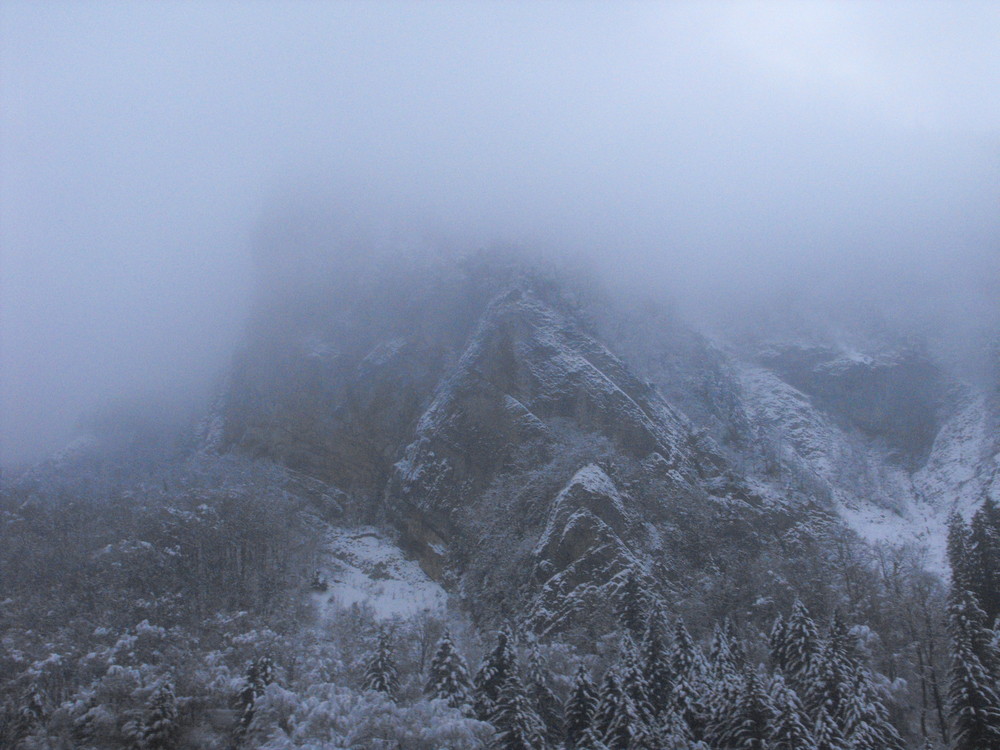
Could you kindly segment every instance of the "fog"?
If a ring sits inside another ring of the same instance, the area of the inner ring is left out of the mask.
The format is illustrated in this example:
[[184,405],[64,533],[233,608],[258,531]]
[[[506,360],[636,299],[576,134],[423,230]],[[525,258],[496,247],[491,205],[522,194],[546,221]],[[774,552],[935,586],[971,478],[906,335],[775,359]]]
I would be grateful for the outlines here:
[[1000,288],[1000,5],[984,3],[292,3],[4,3],[0,8],[0,199],[0,462],[29,461],[65,443],[79,418],[109,400],[208,393],[237,343],[254,288],[254,247],[274,229],[316,216],[350,236],[405,250],[516,245],[594,268],[612,281],[671,297],[693,320],[726,320],[718,313],[791,300],[825,309],[883,307],[897,317],[934,321],[964,340],[995,324]]

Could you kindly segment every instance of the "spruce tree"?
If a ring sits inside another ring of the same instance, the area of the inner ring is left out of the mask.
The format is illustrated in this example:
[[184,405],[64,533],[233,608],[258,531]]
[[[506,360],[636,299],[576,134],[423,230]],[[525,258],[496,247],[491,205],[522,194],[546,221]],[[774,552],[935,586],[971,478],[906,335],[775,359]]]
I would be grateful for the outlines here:
[[679,617],[675,623],[673,640],[670,657],[670,665],[674,680],[686,676],[691,682],[695,682],[703,676],[704,670],[704,658],[700,649],[694,642],[683,621]]
[[706,714],[707,718],[705,726],[704,739],[713,746],[723,746],[725,738],[731,734],[738,714],[737,710],[741,702],[745,685],[745,681],[741,673],[726,673],[712,681],[711,685],[705,700],[707,710]]
[[816,746],[812,733],[807,727],[807,722],[801,702],[793,689],[784,683],[779,674],[775,679],[772,694],[772,702],[775,710],[774,727],[771,737],[771,750],[816,750]]
[[770,631],[768,639],[768,643],[771,667],[776,670],[783,672],[787,671],[786,638],[786,624],[783,617],[779,614],[776,618]]
[[21,706],[18,717],[20,734],[25,734],[42,722],[46,714],[46,701],[45,694],[37,682],[33,681],[29,687]]
[[426,695],[431,698],[445,700],[449,706],[456,708],[471,707],[472,700],[471,685],[467,664],[455,645],[449,631],[445,630],[430,663],[429,674],[425,689]]
[[670,651],[670,668],[672,679],[670,704],[672,709],[684,718],[695,740],[701,740],[709,717],[703,693],[703,684],[707,668],[702,652],[692,639],[682,619],[676,619],[674,627],[674,635]]
[[534,707],[545,729],[546,737],[550,745],[556,746],[563,738],[562,714],[561,707],[558,700],[549,685],[551,676],[538,648],[537,643],[533,643],[529,651],[527,690],[528,698]]
[[841,726],[848,743],[852,750],[903,750],[904,746],[899,734],[889,721],[888,712],[877,691],[867,670],[861,668],[854,670],[852,681],[845,693],[845,701]]
[[744,688],[739,702],[737,706],[732,724],[727,736],[723,738],[723,746],[736,750],[766,750],[771,732],[771,724],[773,720],[773,711],[768,697],[757,674],[749,669],[744,678]]
[[813,662],[804,696],[810,715],[817,718],[822,709],[832,720],[842,722],[844,718],[846,695],[853,677],[854,669],[838,650],[833,641],[828,640],[821,648]]
[[516,661],[513,646],[513,638],[509,629],[504,627],[497,634],[497,643],[493,650],[485,657],[474,679],[473,688],[474,709],[477,717],[482,721],[490,721],[502,688],[508,677],[516,669]]
[[573,750],[578,747],[585,748],[580,742],[592,724],[597,703],[597,692],[586,668],[582,664],[577,669],[572,690],[566,703],[564,715],[565,741],[567,750]]
[[622,638],[620,649],[620,676],[623,688],[628,695],[644,722],[653,722],[654,712],[649,696],[649,687],[646,681],[645,675],[640,665],[637,649],[630,636],[626,633]]
[[398,673],[393,653],[391,635],[383,628],[379,633],[375,648],[367,662],[364,673],[363,688],[367,690],[381,692],[386,694],[394,700],[399,688]]
[[606,735],[613,722],[619,703],[623,700],[622,696],[623,692],[619,678],[615,670],[611,667],[605,674],[597,694],[597,702],[591,723],[595,733],[602,738]]
[[237,747],[241,745],[254,715],[254,707],[257,700],[264,692],[267,686],[274,681],[274,663],[270,656],[266,654],[254,659],[248,667],[243,685],[239,691],[234,702],[238,717],[237,722],[233,735],[233,744]]
[[971,562],[969,552],[969,531],[962,517],[957,511],[953,511],[948,518],[947,554],[951,571],[952,589],[965,590],[973,588]]
[[832,618],[828,629],[827,642],[840,660],[849,664],[859,664],[856,640],[849,628],[843,620],[839,611],[835,611]]
[[791,685],[797,689],[803,689],[808,681],[808,675],[819,646],[819,638],[816,626],[802,602],[796,599],[789,618],[785,625],[783,635],[783,655],[781,672],[786,675]]
[[972,593],[968,591],[953,592],[949,613],[949,626],[952,648],[951,684],[949,694],[951,713],[955,729],[953,750],[1000,750],[1000,699],[996,691],[995,673],[983,663],[980,654],[992,658],[992,647],[985,645],[988,637],[983,621],[985,616]]
[[804,701],[811,716],[817,718],[822,707],[834,723],[844,725],[846,721],[847,699],[857,671],[863,668],[858,657],[854,636],[836,611],[830,623],[826,638],[822,640],[818,650],[812,661],[806,683],[801,689],[800,696]]
[[820,707],[813,726],[813,738],[817,750],[850,750],[837,724],[824,707]]
[[693,670],[685,674],[678,675],[673,683],[671,697],[671,709],[683,718],[692,736],[696,740],[703,739],[710,717],[709,708],[702,693],[703,683],[697,676]]
[[978,599],[971,590],[957,590],[953,588],[949,600],[948,616],[950,632],[954,641],[959,636],[967,642],[969,648],[990,677],[991,682],[996,682],[1000,677],[1000,653],[998,653],[995,641],[995,633],[991,630],[985,613],[982,609]]
[[589,727],[580,738],[576,747],[580,750],[610,750],[604,742],[601,735],[595,727]]
[[511,669],[500,689],[496,703],[492,722],[497,731],[493,747],[497,750],[540,750],[547,747],[544,727],[525,694],[525,690],[515,669]]
[[724,631],[728,644],[732,661],[737,670],[741,670],[745,668],[747,655],[735,623],[733,619],[726,617],[724,624]]
[[988,623],[993,623],[1000,614],[1000,510],[991,498],[986,497],[981,506],[973,515],[967,540],[967,557],[970,576],[970,587],[975,592],[980,605],[985,613]]
[[700,747],[702,743],[695,743],[686,721],[676,711],[668,710],[661,717],[654,738],[657,742],[656,749],[663,748],[667,750],[689,750]]
[[630,746],[639,741],[646,739],[647,735],[644,721],[619,675],[613,670],[609,670],[601,687],[598,704],[595,714],[594,727],[610,750],[629,750]]
[[177,747],[177,738],[179,730],[176,701],[172,686],[168,683],[164,683],[157,690],[152,697],[141,727],[141,747],[145,750],[171,750]]
[[669,661],[670,655],[667,648],[666,629],[661,615],[655,607],[650,613],[643,639],[640,645],[640,661],[649,700],[654,716],[659,716],[669,710],[672,687],[671,669]]
[[643,589],[641,578],[635,569],[631,567],[626,574],[623,582],[618,591],[619,605],[619,618],[623,626],[636,638],[641,636],[646,621],[647,597]]
[[720,679],[725,675],[733,672],[737,669],[725,627],[717,623],[714,628],[708,658],[708,667],[710,675],[715,679]]

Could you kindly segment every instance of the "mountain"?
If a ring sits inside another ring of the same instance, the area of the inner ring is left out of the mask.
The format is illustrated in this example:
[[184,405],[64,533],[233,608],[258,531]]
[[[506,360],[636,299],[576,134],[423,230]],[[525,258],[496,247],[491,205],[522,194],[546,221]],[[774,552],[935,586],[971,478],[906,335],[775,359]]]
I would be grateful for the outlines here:
[[[949,709],[942,695],[952,657],[966,653],[946,643],[945,518],[956,508],[973,522],[952,527],[951,557],[977,589],[958,602],[967,636],[988,643],[985,623],[1000,611],[991,547],[1000,517],[983,498],[998,498],[999,366],[974,383],[922,341],[882,331],[773,326],[749,319],[730,330],[689,325],[669,307],[530,265],[480,256],[454,262],[404,263],[282,278],[278,289],[262,287],[248,330],[212,406],[192,429],[173,404],[112,408],[86,423],[92,434],[23,474],[0,481],[0,745],[15,747],[136,747],[136,738],[180,738],[178,747],[369,747],[389,741],[414,750],[500,747],[521,730],[533,736],[519,747],[583,746],[565,733],[559,705],[574,704],[570,723],[617,747],[735,747],[737,726],[769,735],[841,732],[855,748],[948,747]],[[609,715],[590,721],[585,708],[596,701]]]
[[[967,512],[985,495],[999,496],[996,398],[960,382],[918,346],[877,343],[864,353],[828,343],[786,341],[734,342],[706,336],[655,305],[626,305],[590,288],[519,266],[479,260],[448,269],[417,269],[360,280],[354,290],[314,288],[309,296],[262,308],[216,410],[213,448],[264,457],[330,485],[328,494],[341,498],[351,520],[392,528],[402,549],[476,614],[493,619],[520,613],[541,630],[565,627],[622,587],[625,576],[640,575],[653,595],[676,599],[708,566],[741,569],[751,580],[775,548],[787,549],[789,530],[805,526],[821,536],[830,524],[845,524],[868,540],[922,540],[932,549],[931,566],[941,565],[944,517],[955,507]],[[741,606],[750,607],[755,597],[749,589]]]

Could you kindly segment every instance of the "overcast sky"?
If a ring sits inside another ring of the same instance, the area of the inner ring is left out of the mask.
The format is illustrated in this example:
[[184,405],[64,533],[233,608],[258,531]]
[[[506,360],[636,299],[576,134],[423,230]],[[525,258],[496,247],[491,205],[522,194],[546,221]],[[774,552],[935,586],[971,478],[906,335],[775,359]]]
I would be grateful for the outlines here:
[[28,460],[65,442],[77,417],[110,396],[203,389],[223,367],[239,334],[252,277],[249,248],[263,223],[300,199],[361,216],[362,223],[431,227],[469,243],[514,242],[579,254],[626,279],[669,289],[691,311],[784,288],[817,285],[916,290],[980,316],[1000,292],[1000,3],[574,3],[18,2],[0,4],[0,252],[0,461]]

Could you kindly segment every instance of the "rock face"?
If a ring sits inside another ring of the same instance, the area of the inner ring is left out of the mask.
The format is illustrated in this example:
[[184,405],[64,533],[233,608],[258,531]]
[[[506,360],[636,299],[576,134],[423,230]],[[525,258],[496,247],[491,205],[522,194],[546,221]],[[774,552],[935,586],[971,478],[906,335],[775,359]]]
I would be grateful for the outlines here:
[[[440,385],[431,404],[416,426],[416,434],[396,466],[387,491],[387,504],[415,540],[426,533],[431,550],[442,540],[466,533],[462,520],[470,507],[488,491],[497,477],[516,464],[526,471],[539,471],[558,450],[554,429],[580,438],[598,436],[606,453],[639,461],[656,452],[664,459],[667,470],[679,461],[683,443],[690,438],[687,427],[648,386],[637,379],[605,347],[581,332],[577,323],[527,290],[518,288],[502,294],[490,304],[455,369]],[[687,457],[684,465],[699,475],[705,472],[704,465]]]
[[944,385],[942,373],[925,355],[913,350],[886,352],[877,357],[854,354],[850,355],[823,347],[782,346],[768,349],[760,356],[763,364],[778,374],[784,381],[811,397],[820,408],[870,437],[883,440],[889,449],[891,458],[912,471],[925,463],[941,424],[940,414],[943,406]]
[[261,309],[243,350],[236,357],[221,406],[223,423],[220,448],[235,448],[271,459],[335,485],[371,504],[380,494],[398,456],[399,446],[407,443],[432,394],[467,337],[478,313],[467,289],[440,279],[433,290],[392,277],[362,285],[347,298],[347,291],[336,287],[324,295]]
[[626,576],[645,575],[649,589],[674,585],[701,565],[745,567],[815,509],[838,512],[861,531],[871,531],[880,513],[891,531],[904,522],[936,534],[934,524],[955,504],[949,493],[961,490],[965,496],[999,490],[992,398],[957,392],[931,360],[913,351],[849,354],[832,347],[773,345],[750,356],[709,340],[662,313],[621,314],[601,305],[583,309],[551,282],[528,273],[486,274],[468,268],[444,276],[410,277],[354,294],[361,302],[341,303],[336,296],[264,319],[237,359],[218,417],[221,447],[268,457],[325,484],[348,519],[393,526],[401,544],[429,575],[459,595],[469,590],[485,616],[501,617],[504,611],[529,612],[538,630],[566,627],[589,612],[608,612]]
[[637,521],[630,516],[619,490],[599,466],[590,463],[578,471],[554,500],[546,526],[533,552],[536,576],[542,588],[536,600],[534,613],[540,629],[554,629],[573,618],[575,608],[590,599],[603,598],[605,602],[614,601],[615,581],[642,566],[625,540],[630,537],[629,530]]

